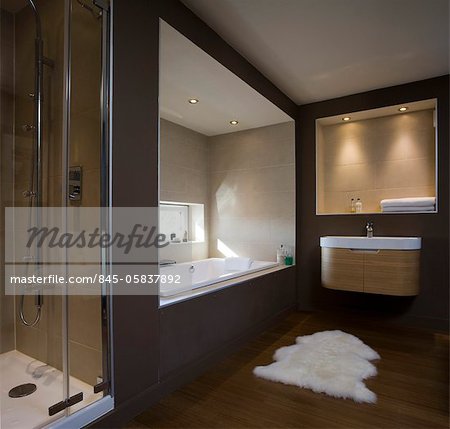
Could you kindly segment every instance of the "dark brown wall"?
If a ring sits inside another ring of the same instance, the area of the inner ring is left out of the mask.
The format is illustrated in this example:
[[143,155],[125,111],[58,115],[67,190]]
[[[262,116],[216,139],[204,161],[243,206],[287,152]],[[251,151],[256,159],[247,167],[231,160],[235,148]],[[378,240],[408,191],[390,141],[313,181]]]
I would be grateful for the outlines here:
[[[158,43],[158,19],[151,7],[152,2],[144,0],[114,0],[113,67],[113,128],[112,132],[113,184],[112,203],[114,207],[155,207],[159,204],[158,173]],[[124,403],[158,381],[159,351],[159,318],[158,311],[159,301],[157,296],[122,296],[114,295],[113,300],[113,364],[115,403],[119,404]]]
[[[449,77],[445,76],[302,106],[299,109],[297,132],[297,186],[298,203],[297,212],[297,246],[300,266],[298,280],[298,309],[369,311],[398,319],[402,322],[448,328],[449,303]],[[371,215],[316,215],[315,125],[317,118],[433,98],[438,98],[438,188],[439,214]],[[320,256],[319,237],[326,235],[361,235],[365,233],[364,226],[369,218],[375,222],[375,234],[382,236],[419,236],[423,238],[422,251],[421,290],[419,296],[412,298],[382,296],[329,290],[321,287],[320,274]]]

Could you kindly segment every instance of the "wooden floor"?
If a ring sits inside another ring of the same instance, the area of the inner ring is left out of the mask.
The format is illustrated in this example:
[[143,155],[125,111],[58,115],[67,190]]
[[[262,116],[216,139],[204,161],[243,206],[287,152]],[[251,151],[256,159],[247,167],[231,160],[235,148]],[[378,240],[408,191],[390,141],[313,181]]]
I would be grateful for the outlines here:
[[[448,363],[449,337],[443,333],[380,325],[375,318],[367,318],[317,314],[295,313],[251,342],[239,352],[227,358],[190,384],[180,389],[129,423],[128,428],[444,428],[449,428]],[[377,362],[378,376],[366,381],[366,385],[378,395],[377,405],[358,404],[350,400],[336,399],[307,390],[255,378],[252,373],[253,367],[270,363],[274,352],[279,347],[294,344],[295,337],[329,329],[339,329],[357,336],[381,355],[381,360]]]

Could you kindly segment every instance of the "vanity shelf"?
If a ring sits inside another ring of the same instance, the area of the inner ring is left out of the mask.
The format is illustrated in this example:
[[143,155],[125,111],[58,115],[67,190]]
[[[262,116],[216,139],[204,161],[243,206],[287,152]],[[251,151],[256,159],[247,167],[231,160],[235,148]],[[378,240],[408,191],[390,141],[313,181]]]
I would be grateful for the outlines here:
[[[340,247],[339,237],[322,237],[321,242],[321,266],[322,284],[325,288],[357,292],[399,296],[417,296],[419,292],[420,258],[420,249],[394,249],[350,248]],[[338,247],[332,247],[328,245],[333,243]],[[364,245],[364,241],[361,241],[360,247]],[[406,247],[418,247],[410,245]],[[420,238],[418,242],[420,246]]]

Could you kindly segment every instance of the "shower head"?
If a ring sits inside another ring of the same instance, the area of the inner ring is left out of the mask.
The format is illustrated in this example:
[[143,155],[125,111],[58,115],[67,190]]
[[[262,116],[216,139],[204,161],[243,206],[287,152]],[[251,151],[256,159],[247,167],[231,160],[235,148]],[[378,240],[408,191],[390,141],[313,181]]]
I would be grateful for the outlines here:
[[77,0],[77,2],[83,9],[87,10],[91,13],[94,18],[99,19],[100,19],[102,15],[102,11],[101,10],[97,12],[94,8],[85,3],[81,0]]

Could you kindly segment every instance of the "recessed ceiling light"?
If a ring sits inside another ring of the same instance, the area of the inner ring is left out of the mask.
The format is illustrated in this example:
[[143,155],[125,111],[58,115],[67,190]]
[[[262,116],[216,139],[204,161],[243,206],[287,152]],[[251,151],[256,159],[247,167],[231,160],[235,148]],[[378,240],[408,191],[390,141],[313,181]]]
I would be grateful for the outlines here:
[[192,98],[187,101],[191,104],[196,104],[200,101],[198,99]]
[[351,117],[343,117],[342,120],[345,121],[350,121],[351,119]]
[[237,125],[239,122],[236,120],[231,120],[230,123],[232,125]]
[[408,107],[401,107],[398,109],[400,112],[404,112],[408,110]]

